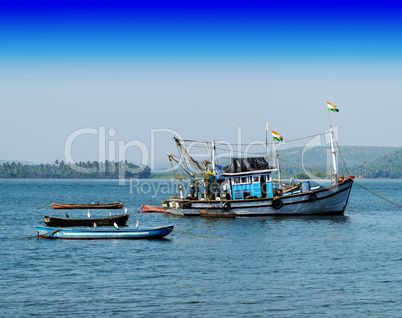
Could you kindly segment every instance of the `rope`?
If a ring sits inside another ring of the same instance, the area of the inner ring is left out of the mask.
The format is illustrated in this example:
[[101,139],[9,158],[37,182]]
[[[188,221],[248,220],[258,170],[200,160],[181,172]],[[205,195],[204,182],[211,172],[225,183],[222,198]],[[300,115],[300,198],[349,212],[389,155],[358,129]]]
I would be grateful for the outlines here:
[[[172,231],[187,235],[192,236],[206,238],[214,238],[217,236],[210,236],[200,235],[192,234],[184,232],[183,232],[176,230],[172,229]],[[164,227],[162,227],[168,229],[170,228]]]
[[375,195],[380,198],[397,207],[401,209],[402,209],[402,206],[399,204],[383,197],[372,191],[361,185],[355,181],[353,182],[362,188]]
[[[283,164],[282,168],[284,169],[285,173],[284,174],[290,178],[291,177],[285,166]],[[282,160],[278,155],[279,160],[281,161]]]
[[348,209],[345,209],[350,212],[361,213],[361,211],[352,210]]
[[[61,230],[61,228],[60,228],[56,230],[45,234],[40,235],[40,237],[47,236],[48,238],[51,234],[52,235]],[[38,235],[23,237],[19,239],[37,238],[38,238],[39,235],[37,234]]]
[[[141,213],[140,211],[134,211],[136,212],[126,213],[126,215],[129,215]],[[129,219],[128,221],[130,221]]]
[[322,173],[326,173],[324,174],[331,175],[325,171],[321,171],[311,168],[306,167],[295,163],[293,163],[283,159],[284,158],[280,158],[280,160],[289,164],[303,168],[307,169],[308,170],[317,172]]
[[336,138],[334,136],[335,141],[337,145],[337,147],[341,156],[344,166],[348,175],[349,177],[350,175],[350,173],[346,165],[346,163],[340,148]]
[[[286,142],[291,142],[300,140],[314,137],[327,134],[330,132],[325,132],[323,133],[317,134],[309,136],[302,137],[293,139],[286,140]],[[185,139],[179,141],[186,142],[201,143],[208,144],[213,144],[210,142],[206,141],[192,140]],[[240,144],[235,143],[231,143],[231,145],[249,145],[244,143]],[[218,144],[222,144],[224,145],[227,143],[225,143],[217,141],[214,143]],[[272,145],[275,143],[273,142],[269,143],[268,144]]]
[[48,205],[46,206],[37,208],[37,209],[50,208],[52,207]]
[[192,158],[187,152],[185,148],[180,143],[177,138],[176,140],[175,138],[176,142],[178,148],[179,147],[181,151],[181,155],[184,155],[189,161],[192,165],[193,166],[199,171],[199,173],[205,177],[206,177],[206,175],[202,168],[197,161]]
[[[354,183],[364,189],[380,198],[393,205],[401,209],[402,209],[402,206],[397,203],[385,198],[370,190],[361,185],[355,181],[354,182]],[[342,159],[343,163],[348,174],[350,177],[350,173],[346,165],[346,163],[344,159],[343,155],[336,139],[335,139],[338,149]]]

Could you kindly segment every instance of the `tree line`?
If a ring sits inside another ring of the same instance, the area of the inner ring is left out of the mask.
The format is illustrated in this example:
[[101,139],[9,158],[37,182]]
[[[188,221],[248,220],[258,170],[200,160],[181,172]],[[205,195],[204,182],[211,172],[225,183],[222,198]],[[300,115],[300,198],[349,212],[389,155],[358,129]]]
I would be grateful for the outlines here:
[[361,176],[367,178],[385,178],[398,179],[402,178],[402,149],[380,158],[379,158],[368,164],[364,164],[353,167],[352,171],[354,172],[356,176]]
[[36,165],[11,162],[4,162],[0,167],[0,178],[50,178],[97,179],[106,179],[127,178],[150,178],[151,169],[147,166],[139,166],[129,162],[127,160],[118,162],[110,161],[101,162],[95,161],[80,162],[73,164],[67,164],[63,161],[56,160],[54,164],[40,164]]

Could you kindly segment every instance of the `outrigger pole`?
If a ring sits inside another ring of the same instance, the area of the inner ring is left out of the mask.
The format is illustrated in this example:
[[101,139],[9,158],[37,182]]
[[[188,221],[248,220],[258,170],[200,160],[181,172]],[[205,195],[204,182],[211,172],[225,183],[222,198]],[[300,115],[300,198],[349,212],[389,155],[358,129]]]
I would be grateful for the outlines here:
[[180,166],[191,178],[194,177],[195,173],[191,173],[180,161],[175,158],[174,158],[172,154],[167,153],[167,155],[170,161],[174,161],[178,164],[180,165]]
[[177,145],[180,150],[192,165],[200,172],[203,177],[207,177],[207,175],[206,173],[196,160],[193,159],[188,153],[184,147],[183,147],[178,138],[174,137],[173,138]]

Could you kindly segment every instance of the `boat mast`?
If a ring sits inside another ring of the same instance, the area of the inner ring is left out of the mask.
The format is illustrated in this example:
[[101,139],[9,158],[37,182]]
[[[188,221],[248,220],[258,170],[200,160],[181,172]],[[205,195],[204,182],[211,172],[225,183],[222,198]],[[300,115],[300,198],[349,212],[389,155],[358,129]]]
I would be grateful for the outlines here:
[[268,160],[268,122],[266,122],[266,160]]
[[333,174],[331,177],[331,182],[333,176],[335,180],[334,181],[335,184],[338,184],[338,177],[336,161],[336,152],[334,146],[334,140],[332,124],[331,125],[330,111],[328,110],[329,121],[330,125],[330,140],[332,156],[333,170],[334,173]]
[[212,143],[212,172],[213,172],[215,176],[216,174],[215,159],[216,154],[216,150],[215,139]]
[[280,167],[279,156],[277,151],[276,142],[274,141],[276,156],[277,163],[278,173],[279,184],[279,188],[282,189],[281,176],[281,171]]

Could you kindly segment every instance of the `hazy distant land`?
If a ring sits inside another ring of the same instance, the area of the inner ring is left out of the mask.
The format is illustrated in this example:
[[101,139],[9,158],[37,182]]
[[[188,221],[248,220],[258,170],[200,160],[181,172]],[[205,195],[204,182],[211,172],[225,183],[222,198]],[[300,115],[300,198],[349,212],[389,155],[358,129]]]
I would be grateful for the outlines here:
[[[153,173],[148,166],[139,166],[129,162],[89,162],[80,162],[72,166],[57,160],[52,164],[33,164],[25,162],[13,162],[0,160],[0,178],[40,178],[73,179],[103,179],[132,178],[168,178],[173,177],[173,173]],[[397,147],[351,146],[341,146],[338,152],[339,174],[348,175],[343,163],[343,157],[350,174],[360,178],[381,178],[402,179],[402,149]],[[304,178],[308,177],[300,166],[302,165],[315,170],[311,170],[315,178],[325,178],[325,174],[314,171],[325,171],[330,163],[330,153],[328,148],[318,147],[307,150],[301,147],[279,150],[280,157],[286,162],[282,162],[282,174],[298,178]],[[295,165],[287,164],[286,161],[297,164]],[[276,165],[271,157],[271,164]]]
[[56,160],[54,164],[25,164],[13,162],[3,162],[0,166],[0,178],[41,178],[64,179],[102,179],[133,178],[149,178],[151,169],[147,166],[139,166],[129,162],[100,162],[94,161],[80,162],[73,165],[67,164],[61,161]]

